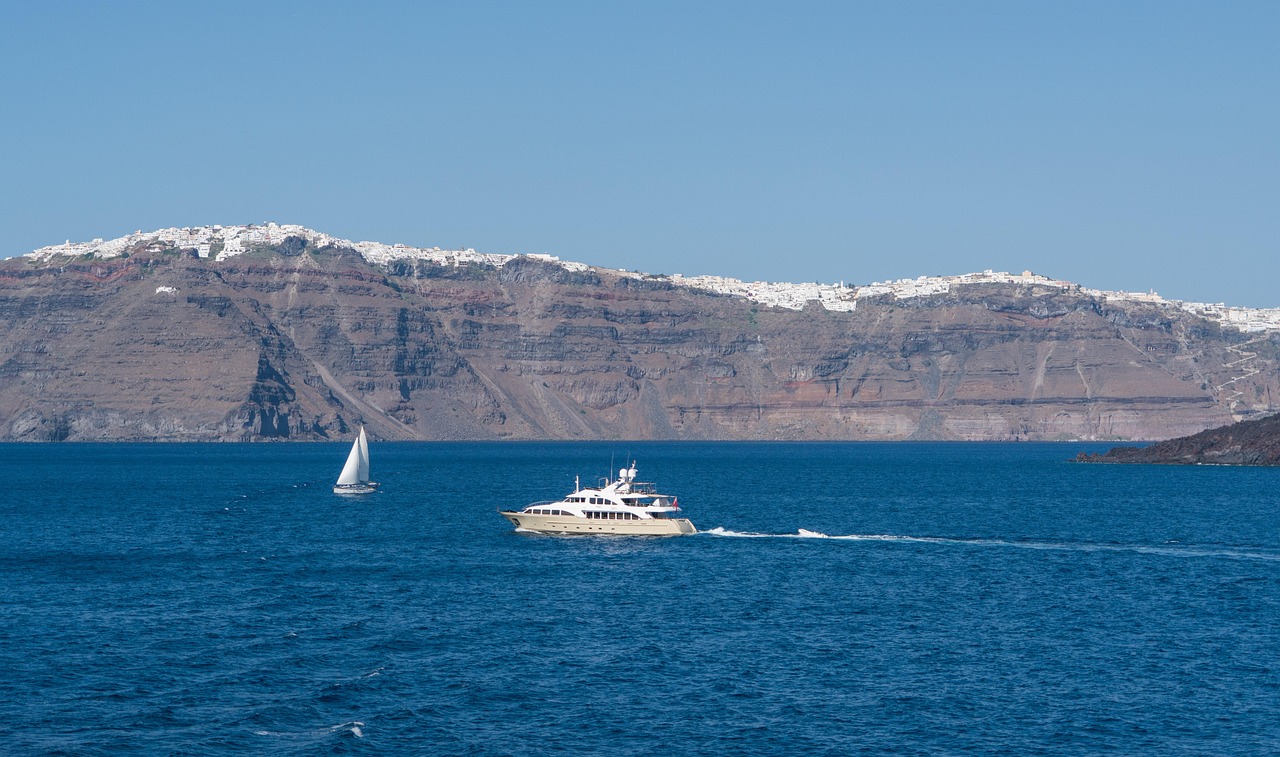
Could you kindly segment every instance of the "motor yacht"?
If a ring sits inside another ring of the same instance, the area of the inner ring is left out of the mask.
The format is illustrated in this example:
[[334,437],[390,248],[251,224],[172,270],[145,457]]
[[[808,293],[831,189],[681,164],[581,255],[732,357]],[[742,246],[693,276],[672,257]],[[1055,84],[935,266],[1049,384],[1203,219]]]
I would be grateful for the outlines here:
[[583,488],[575,479],[575,490],[560,500],[535,502],[518,511],[498,511],[520,530],[554,534],[673,535],[697,533],[690,519],[677,517],[681,511],[676,496],[658,493],[653,483],[636,482],[637,471],[634,461],[630,467],[621,469],[615,481],[602,480],[599,488]]

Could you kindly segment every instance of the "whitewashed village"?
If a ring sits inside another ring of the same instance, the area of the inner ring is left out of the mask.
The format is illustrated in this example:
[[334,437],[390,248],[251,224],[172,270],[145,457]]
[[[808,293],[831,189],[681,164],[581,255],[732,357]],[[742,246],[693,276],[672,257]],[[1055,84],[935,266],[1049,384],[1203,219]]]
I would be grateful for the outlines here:
[[[1247,333],[1280,331],[1280,308],[1253,308],[1165,299],[1154,292],[1139,293],[1090,289],[1071,282],[1054,279],[1026,271],[1019,274],[991,271],[944,276],[927,276],[861,285],[748,281],[713,275],[685,276],[679,273],[668,275],[599,268],[620,276],[668,280],[671,284],[739,297],[767,306],[800,310],[813,301],[830,311],[855,311],[859,299],[885,296],[906,299],[947,293],[953,286],[980,284],[1032,285],[1073,291],[1110,301],[1137,302],[1177,308]],[[423,261],[443,266],[480,265],[500,267],[519,257],[554,263],[570,271],[588,271],[595,267],[546,254],[507,254],[481,253],[473,249],[451,250],[341,239],[297,225],[268,223],[259,225],[186,227],[135,233],[111,240],[95,239],[88,242],[71,242],[45,247],[26,255],[42,262],[59,256],[113,258],[141,248],[195,250],[198,256],[222,261],[257,248],[280,243],[290,237],[301,237],[314,247],[339,246],[357,250],[371,264],[382,265],[401,260]]]

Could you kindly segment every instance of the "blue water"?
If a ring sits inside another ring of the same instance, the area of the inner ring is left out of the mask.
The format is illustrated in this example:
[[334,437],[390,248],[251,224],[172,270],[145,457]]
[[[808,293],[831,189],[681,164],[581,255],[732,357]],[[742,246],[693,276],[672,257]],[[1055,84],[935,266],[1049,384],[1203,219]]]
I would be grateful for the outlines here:
[[[0,457],[10,474],[0,512],[0,752],[11,754],[733,754],[1276,754],[1280,743],[1280,469],[1079,465],[1065,461],[1089,445],[575,443],[375,444],[370,445],[378,494],[346,499],[329,492],[348,445],[4,445]],[[620,465],[628,454],[638,459],[641,477],[672,491],[703,534],[672,538],[550,537],[515,533],[494,509],[557,496]]]

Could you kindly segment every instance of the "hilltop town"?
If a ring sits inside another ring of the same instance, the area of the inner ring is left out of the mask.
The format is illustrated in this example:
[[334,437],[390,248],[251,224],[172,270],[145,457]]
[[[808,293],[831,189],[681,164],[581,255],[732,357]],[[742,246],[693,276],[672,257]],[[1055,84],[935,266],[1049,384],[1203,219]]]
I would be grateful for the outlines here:
[[326,439],[364,424],[380,439],[1163,439],[1274,411],[1280,402],[1280,311],[1165,300],[1156,294],[1099,291],[1033,273],[982,272],[863,284],[747,282],[725,277],[655,274],[591,266],[545,254],[515,255],[344,240],[295,225],[178,227],[46,248],[0,262],[0,377],[0,440],[178,440]]
[[[813,301],[829,311],[854,312],[860,300],[881,297],[908,299],[945,294],[958,285],[1004,284],[1055,288],[1118,303],[1140,303],[1179,309],[1246,333],[1280,332],[1280,308],[1253,308],[1166,299],[1154,292],[1140,293],[1094,289],[1025,271],[1019,274],[989,270],[955,275],[917,277],[859,285],[840,282],[831,284],[746,281],[717,275],[667,275],[601,268],[617,275],[638,279],[663,279],[672,284],[750,300],[764,306],[800,310]],[[257,225],[207,226],[141,231],[112,240],[99,239],[48,246],[26,254],[31,259],[46,261],[58,256],[112,258],[143,250],[191,250],[199,257],[223,261],[261,247],[277,246],[290,238],[302,239],[312,248],[341,247],[357,250],[370,264],[384,265],[403,260],[427,262],[443,266],[477,265],[500,268],[517,257],[554,263],[569,271],[586,271],[596,267],[546,254],[509,254],[481,253],[471,248],[454,250],[342,239],[298,225],[268,223]]]

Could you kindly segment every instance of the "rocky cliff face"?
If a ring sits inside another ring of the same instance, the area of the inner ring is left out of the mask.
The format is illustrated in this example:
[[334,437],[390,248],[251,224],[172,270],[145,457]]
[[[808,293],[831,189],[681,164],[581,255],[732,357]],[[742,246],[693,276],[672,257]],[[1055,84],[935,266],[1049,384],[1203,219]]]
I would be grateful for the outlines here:
[[289,240],[220,262],[181,250],[139,249],[129,256],[0,260],[0,440],[218,440],[338,438],[362,422],[380,439],[603,438],[724,439],[1162,439],[1195,432],[1275,407],[1279,339],[1241,335],[1185,312],[1145,305],[1121,306],[1077,292],[1032,286],[974,285],[925,298],[859,300],[856,311],[786,310],[601,269],[571,270],[549,261],[519,258],[499,267],[398,260],[376,267],[350,248]]

